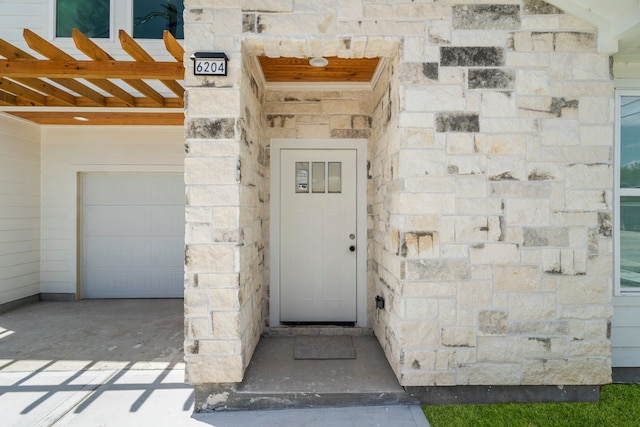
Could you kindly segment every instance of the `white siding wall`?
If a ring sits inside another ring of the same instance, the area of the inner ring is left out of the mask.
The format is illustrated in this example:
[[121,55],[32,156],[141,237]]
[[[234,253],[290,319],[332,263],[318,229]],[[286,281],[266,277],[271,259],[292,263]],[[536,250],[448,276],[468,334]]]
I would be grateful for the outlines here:
[[78,172],[93,171],[144,172],[179,172],[183,171],[184,147],[184,129],[180,127],[116,127],[74,126],[66,127],[48,126],[43,128],[42,167],[43,188],[42,212],[42,293],[75,293],[77,281],[77,241],[78,235],[77,216]]
[[628,296],[622,297],[613,297],[614,312],[612,320],[611,342],[612,344],[612,367],[640,367],[640,297]]
[[39,294],[40,270],[40,127],[0,114],[0,304]]

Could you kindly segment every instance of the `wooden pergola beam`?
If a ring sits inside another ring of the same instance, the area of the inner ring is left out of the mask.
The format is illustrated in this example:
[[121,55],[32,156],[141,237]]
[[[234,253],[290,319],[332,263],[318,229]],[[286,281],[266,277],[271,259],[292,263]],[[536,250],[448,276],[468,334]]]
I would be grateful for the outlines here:
[[47,105],[47,100],[45,96],[38,92],[28,88],[13,81],[6,79],[0,77],[0,90],[4,90],[9,93],[25,98],[38,105]]
[[[124,31],[120,29],[119,34],[119,39],[123,50],[129,54],[134,59],[139,62],[155,63],[153,57],[146,52],[135,40]],[[179,83],[174,80],[161,80],[162,83],[175,94],[180,97],[184,97],[184,88]]]
[[171,62],[155,62],[151,63],[130,61],[89,61],[75,60],[71,61],[24,59],[6,59],[0,61],[0,75],[10,78],[35,78],[39,77],[56,78],[100,78],[104,79],[108,78],[125,79],[133,77],[140,79],[153,79],[158,80],[169,79],[176,80],[184,77],[184,68],[182,64]]
[[182,63],[184,62],[184,53],[185,53],[184,49],[175,38],[168,30],[163,30],[163,39],[165,46],[166,50],[175,58],[177,62]]
[[[77,48],[89,57],[98,62],[103,63],[115,60],[108,53],[78,30],[73,28],[72,33],[72,37]],[[158,106],[164,106],[166,99],[158,92],[142,80],[127,78],[122,81],[127,84],[154,102]],[[135,106],[139,106],[137,102]]]

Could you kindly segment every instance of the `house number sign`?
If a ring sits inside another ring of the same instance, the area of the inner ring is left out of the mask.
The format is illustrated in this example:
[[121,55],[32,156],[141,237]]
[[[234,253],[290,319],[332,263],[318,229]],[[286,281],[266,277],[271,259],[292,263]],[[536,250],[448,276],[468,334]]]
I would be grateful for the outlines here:
[[196,52],[191,58],[194,62],[194,75],[214,75],[227,76],[227,66],[228,58],[225,53],[219,52]]

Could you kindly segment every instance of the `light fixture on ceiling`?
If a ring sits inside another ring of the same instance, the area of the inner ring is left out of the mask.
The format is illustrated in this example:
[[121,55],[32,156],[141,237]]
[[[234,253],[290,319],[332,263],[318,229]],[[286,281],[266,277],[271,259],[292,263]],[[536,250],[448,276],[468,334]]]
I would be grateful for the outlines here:
[[318,67],[318,68],[327,66],[329,62],[326,58],[322,57],[314,57],[309,60],[309,64],[314,67]]
[[90,121],[89,120],[89,118],[81,116],[74,116],[73,119],[77,121],[86,122]]

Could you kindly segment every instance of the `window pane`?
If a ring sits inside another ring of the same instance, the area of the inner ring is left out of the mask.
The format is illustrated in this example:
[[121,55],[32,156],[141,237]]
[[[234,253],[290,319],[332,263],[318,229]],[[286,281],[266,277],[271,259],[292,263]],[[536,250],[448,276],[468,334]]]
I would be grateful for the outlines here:
[[110,0],[57,0],[56,7],[56,37],[71,37],[71,32],[73,28],[77,28],[85,35],[92,38],[109,38],[110,34]]
[[328,162],[328,193],[341,193],[341,162]]
[[623,96],[621,99],[620,160],[620,188],[640,188],[640,96]]
[[295,167],[295,171],[296,175],[295,179],[296,185],[296,190],[295,188],[296,193],[309,193],[309,162],[296,162]]
[[312,193],[325,193],[325,162],[312,162]]
[[163,30],[168,30],[176,39],[184,39],[183,24],[183,13],[184,7],[183,0],[133,0],[134,23],[133,38],[162,39]]
[[620,286],[621,290],[635,290],[640,291],[640,197],[621,197],[620,202]]

